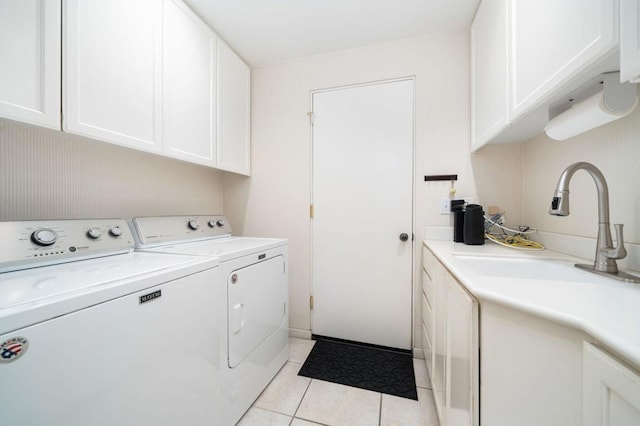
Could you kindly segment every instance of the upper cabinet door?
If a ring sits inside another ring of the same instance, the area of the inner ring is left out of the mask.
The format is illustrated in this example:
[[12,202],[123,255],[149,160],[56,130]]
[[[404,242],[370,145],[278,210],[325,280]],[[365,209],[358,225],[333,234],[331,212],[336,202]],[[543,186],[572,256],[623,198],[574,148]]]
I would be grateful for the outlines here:
[[218,49],[218,123],[217,153],[218,168],[246,175],[250,175],[250,68],[226,44],[219,40]]
[[63,44],[64,48],[63,63],[64,112],[63,129],[67,131],[147,151],[158,152],[162,151],[162,57],[162,2],[155,0],[65,0],[64,12]]
[[638,0],[620,0],[620,37],[621,81],[640,82],[640,6]]
[[616,47],[618,40],[618,13],[617,0],[511,0],[511,15],[512,37],[511,53],[512,57],[511,69],[512,73],[511,118],[515,118],[531,107],[542,101],[571,77],[582,71]]
[[163,54],[164,88],[163,135],[164,153],[173,157],[210,166],[216,166],[216,46],[217,36],[180,0],[166,0],[164,14],[164,43]]
[[0,116],[56,129],[60,129],[60,57],[61,0],[0,0]]
[[507,126],[508,122],[508,17],[508,0],[484,0],[479,7],[471,29],[472,121],[472,149],[476,149],[485,144]]

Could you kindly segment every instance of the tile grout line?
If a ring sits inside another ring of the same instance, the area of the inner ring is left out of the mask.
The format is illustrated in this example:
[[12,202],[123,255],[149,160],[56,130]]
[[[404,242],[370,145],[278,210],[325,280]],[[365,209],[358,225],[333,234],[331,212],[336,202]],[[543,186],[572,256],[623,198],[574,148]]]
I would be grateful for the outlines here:
[[302,397],[297,405],[292,418],[295,419],[296,417],[296,415],[306,395],[313,380],[314,379],[310,379],[308,384]]
[[[292,424],[295,419],[297,418],[296,415],[308,391],[311,384],[314,379],[310,378],[309,382],[302,397],[295,410],[290,424]],[[300,367],[296,373],[296,375],[297,375],[300,369],[306,360],[306,358],[308,358],[310,351],[309,351],[304,360],[300,363]],[[314,347],[312,346],[311,350]]]

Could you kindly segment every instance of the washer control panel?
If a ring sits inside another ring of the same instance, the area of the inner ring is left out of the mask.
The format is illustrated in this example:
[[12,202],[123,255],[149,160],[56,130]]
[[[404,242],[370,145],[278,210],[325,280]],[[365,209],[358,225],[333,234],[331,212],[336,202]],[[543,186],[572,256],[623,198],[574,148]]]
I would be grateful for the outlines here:
[[122,219],[85,219],[80,220],[55,220],[0,222],[0,234],[4,238],[0,244],[0,272],[4,272],[89,258],[129,252],[133,250],[135,241],[126,221]]
[[220,215],[195,215],[193,216],[169,216],[147,217],[137,217],[132,220],[136,243],[136,247],[152,247],[160,245],[164,245],[176,242],[185,242],[217,238],[231,234],[231,228],[224,216]]

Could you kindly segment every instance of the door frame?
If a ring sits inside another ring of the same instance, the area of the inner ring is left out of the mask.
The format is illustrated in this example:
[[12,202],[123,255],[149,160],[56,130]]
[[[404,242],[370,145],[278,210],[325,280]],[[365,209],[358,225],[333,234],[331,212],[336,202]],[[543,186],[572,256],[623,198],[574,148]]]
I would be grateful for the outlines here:
[[310,271],[310,313],[309,317],[310,335],[313,335],[313,315],[312,300],[314,293],[314,256],[313,247],[314,241],[312,207],[314,203],[314,189],[313,185],[314,171],[314,136],[313,122],[314,118],[313,103],[315,94],[334,91],[409,80],[413,81],[414,92],[412,110],[412,149],[411,172],[412,177],[411,190],[412,197],[411,206],[411,226],[412,230],[411,241],[411,269],[410,273],[411,285],[411,320],[410,329],[412,357],[415,350],[416,337],[414,333],[416,308],[415,294],[416,290],[416,276],[415,272],[416,258],[416,170],[415,164],[416,160],[416,75],[379,80],[374,80],[361,83],[348,84],[319,89],[311,90],[309,98],[309,132],[310,148],[309,155],[310,173],[309,177],[310,199],[309,235]]

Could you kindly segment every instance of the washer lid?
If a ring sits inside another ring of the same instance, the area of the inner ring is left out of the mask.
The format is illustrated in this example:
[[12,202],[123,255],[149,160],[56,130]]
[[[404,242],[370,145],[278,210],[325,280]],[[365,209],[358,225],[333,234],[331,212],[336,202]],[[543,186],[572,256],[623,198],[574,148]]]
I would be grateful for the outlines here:
[[[146,286],[150,287],[181,275],[186,275],[218,265],[218,260],[167,254],[133,252],[129,253],[63,264],[42,267],[0,274],[0,317],[17,309],[28,309],[34,306],[74,297],[80,294],[97,291],[104,288],[121,287],[121,295],[140,289],[130,283],[144,281]],[[131,291],[127,288],[125,284],[131,286]]]
[[225,237],[219,239],[188,243],[174,244],[166,246],[149,249],[156,252],[184,254],[198,256],[206,256],[217,257],[222,262],[276,247],[282,246],[287,244],[287,239],[265,238],[237,237]]

